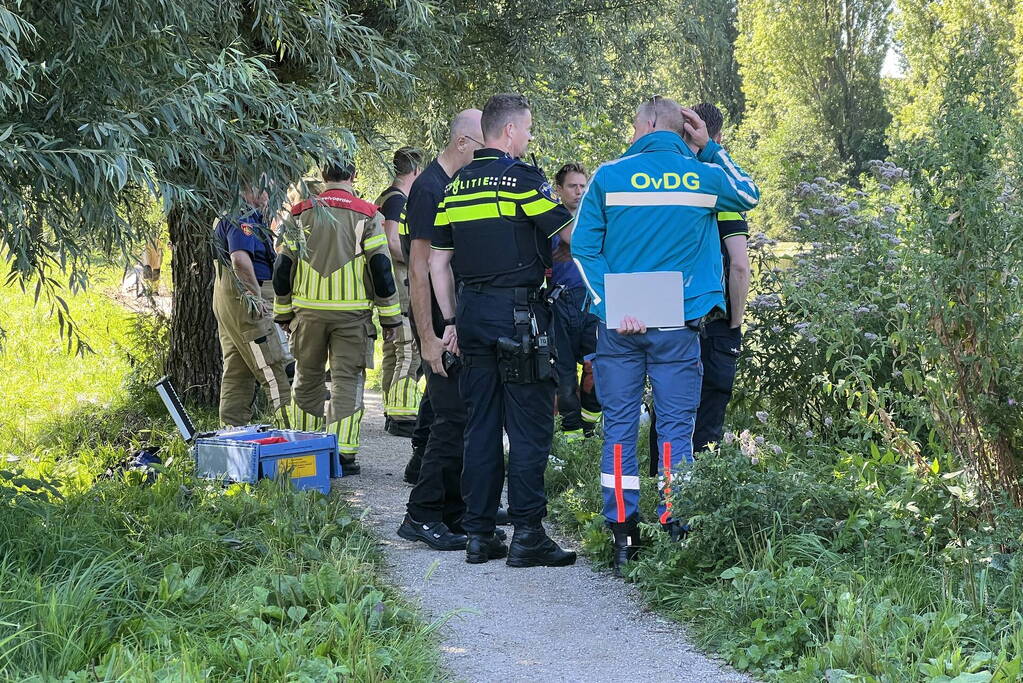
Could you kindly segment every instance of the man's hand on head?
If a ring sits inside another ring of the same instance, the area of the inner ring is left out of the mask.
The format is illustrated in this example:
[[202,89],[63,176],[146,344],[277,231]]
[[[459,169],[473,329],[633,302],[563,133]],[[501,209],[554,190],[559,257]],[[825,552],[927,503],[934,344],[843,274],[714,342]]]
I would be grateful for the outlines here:
[[705,122],[700,117],[696,112],[691,109],[683,107],[681,110],[682,114],[685,119],[684,128],[686,133],[691,141],[701,150],[708,144],[709,136]]
[[645,334],[647,330],[645,323],[631,316],[625,316],[622,320],[618,328],[618,333],[624,335],[641,334]]

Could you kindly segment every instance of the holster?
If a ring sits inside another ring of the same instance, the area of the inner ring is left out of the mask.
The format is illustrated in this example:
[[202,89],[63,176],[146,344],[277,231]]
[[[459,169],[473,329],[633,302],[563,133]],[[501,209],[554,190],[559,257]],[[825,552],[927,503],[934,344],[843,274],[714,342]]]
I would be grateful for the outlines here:
[[548,380],[555,380],[553,345],[548,334],[539,332],[531,306],[543,301],[541,290],[525,288],[514,288],[514,316],[515,338],[501,337],[496,343],[498,369],[503,383],[514,384],[530,384]]

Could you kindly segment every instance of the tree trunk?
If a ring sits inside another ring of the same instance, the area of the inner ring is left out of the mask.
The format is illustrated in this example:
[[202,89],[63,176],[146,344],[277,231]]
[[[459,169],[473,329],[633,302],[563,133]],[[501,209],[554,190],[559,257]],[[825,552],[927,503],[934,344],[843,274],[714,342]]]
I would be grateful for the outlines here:
[[170,336],[170,347],[166,370],[183,399],[203,406],[214,407],[218,404],[222,362],[216,322],[212,308],[214,268],[209,242],[213,218],[211,213],[176,207],[169,214],[169,234],[172,246],[173,303]]

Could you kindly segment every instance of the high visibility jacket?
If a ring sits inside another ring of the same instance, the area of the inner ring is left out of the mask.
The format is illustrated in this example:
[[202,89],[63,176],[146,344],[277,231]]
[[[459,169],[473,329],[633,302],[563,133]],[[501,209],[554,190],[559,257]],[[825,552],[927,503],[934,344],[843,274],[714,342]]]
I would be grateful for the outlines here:
[[374,204],[355,197],[346,183],[327,183],[322,194],[294,205],[284,225],[284,240],[274,273],[275,300],[274,309],[275,319],[282,322],[293,318],[295,309],[322,311],[353,311],[370,310],[374,304],[379,310],[382,326],[397,326],[401,324],[401,311],[386,239],[382,226],[383,218]]
[[722,281],[722,261],[716,215],[721,212],[740,212],[754,208],[759,200],[759,189],[718,144],[710,140],[697,158],[679,135],[670,131],[657,131],[641,137],[618,159],[601,165],[594,174],[581,202],[570,249],[592,296],[592,311],[606,321],[604,279],[606,273],[677,271],[683,272],[685,315],[688,320],[699,318],[717,307],[725,308]]
[[573,215],[562,205],[540,170],[519,161],[496,149],[484,148],[475,152],[473,161],[459,171],[448,186],[435,218],[432,249],[454,251],[451,264],[456,279],[467,284],[489,284],[501,287],[539,287],[551,260],[550,238],[571,222]]

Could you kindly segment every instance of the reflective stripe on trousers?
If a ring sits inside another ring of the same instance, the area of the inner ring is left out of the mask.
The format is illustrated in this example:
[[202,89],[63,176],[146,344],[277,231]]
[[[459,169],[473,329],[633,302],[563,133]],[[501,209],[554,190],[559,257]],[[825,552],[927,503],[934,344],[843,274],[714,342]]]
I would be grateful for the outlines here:
[[[671,519],[671,483],[681,464],[692,462],[692,435],[700,394],[702,372],[698,333],[687,328],[679,330],[649,330],[643,335],[620,335],[614,330],[600,329],[595,374],[598,396],[603,408],[605,441],[603,450],[601,480],[604,497],[604,515],[610,522],[624,522],[635,518],[639,509],[639,473],[637,445],[641,401],[646,377],[650,377],[659,421],[659,451],[662,457],[659,463],[659,487],[661,491],[658,515],[663,524]],[[662,410],[668,414],[662,423]]]

